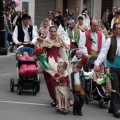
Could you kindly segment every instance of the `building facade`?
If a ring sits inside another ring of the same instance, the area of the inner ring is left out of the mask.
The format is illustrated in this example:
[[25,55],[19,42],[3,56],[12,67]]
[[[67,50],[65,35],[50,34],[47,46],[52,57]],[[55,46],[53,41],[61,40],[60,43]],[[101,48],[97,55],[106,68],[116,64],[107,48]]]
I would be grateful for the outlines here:
[[88,8],[89,10],[89,16],[90,14],[91,18],[94,18],[100,21],[103,13],[107,8],[111,11],[113,6],[115,6],[119,7],[120,5],[120,0],[19,0],[21,4],[16,10],[28,9],[26,10],[28,10],[28,14],[30,14],[31,15],[33,24],[36,24],[39,28],[39,26],[43,19],[45,19],[47,17],[47,13],[49,10],[54,11],[55,14],[55,10],[60,9],[63,15],[64,12],[65,14],[66,9],[73,9],[75,12],[75,17],[76,15],[75,19],[77,20],[77,16],[82,13],[83,8]]

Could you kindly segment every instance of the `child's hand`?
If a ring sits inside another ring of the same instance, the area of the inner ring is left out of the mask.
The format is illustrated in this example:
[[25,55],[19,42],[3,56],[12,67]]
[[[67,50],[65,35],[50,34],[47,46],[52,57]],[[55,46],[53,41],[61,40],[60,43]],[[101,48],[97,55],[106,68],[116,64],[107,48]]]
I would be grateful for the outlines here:
[[60,79],[64,78],[64,75],[60,75],[59,78]]
[[57,77],[56,82],[59,82],[60,79],[58,78]]

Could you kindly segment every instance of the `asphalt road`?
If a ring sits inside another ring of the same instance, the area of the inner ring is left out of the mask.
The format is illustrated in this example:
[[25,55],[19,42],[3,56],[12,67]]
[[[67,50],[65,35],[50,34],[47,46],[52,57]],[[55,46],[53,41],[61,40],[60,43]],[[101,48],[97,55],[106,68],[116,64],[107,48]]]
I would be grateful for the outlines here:
[[98,107],[98,102],[94,101],[90,102],[89,105],[84,105],[83,110],[83,116],[76,116],[72,115],[72,108],[69,109],[69,111],[68,115],[64,115],[56,112],[54,108],[50,106],[51,99],[50,99],[46,86],[42,73],[40,73],[41,79],[41,89],[39,93],[35,96],[32,93],[32,91],[25,91],[21,94],[23,95],[18,95],[16,90],[16,88],[14,93],[10,92],[10,79],[13,78],[15,79],[15,82],[17,82],[16,75],[16,64],[15,57],[13,53],[11,53],[6,56],[0,56],[0,120],[115,120],[117,119],[113,117],[112,114],[107,113],[107,112],[109,105],[105,105],[102,109]]

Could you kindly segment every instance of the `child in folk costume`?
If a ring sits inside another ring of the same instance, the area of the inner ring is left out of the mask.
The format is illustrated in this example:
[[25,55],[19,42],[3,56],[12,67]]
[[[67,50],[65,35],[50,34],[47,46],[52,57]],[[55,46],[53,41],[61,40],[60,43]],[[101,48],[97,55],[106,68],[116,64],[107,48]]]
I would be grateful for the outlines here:
[[72,70],[73,72],[71,74],[71,80],[72,88],[74,99],[73,111],[73,115],[78,115],[82,116],[83,115],[82,110],[83,104],[84,106],[85,91],[84,92],[85,84],[85,79],[89,79],[93,76],[94,72],[94,70],[93,70],[90,72],[85,72],[82,70],[81,70],[83,66],[81,62],[77,61],[75,61],[71,63],[72,65]]
[[40,28],[39,29],[39,33],[40,37],[39,46],[42,47],[44,39],[46,38],[49,32],[49,23],[48,19],[45,19],[42,23]]
[[75,53],[74,57],[73,57],[72,61],[76,61],[81,60],[83,54],[82,53],[80,50],[76,50]]
[[69,95],[69,88],[70,82],[68,74],[66,75],[65,76],[65,71],[67,68],[67,64],[64,62],[59,62],[57,68],[58,73],[55,74],[54,77],[56,81],[55,91],[56,99],[58,104],[58,108],[56,108],[58,112],[59,111],[63,112],[63,114],[67,114],[68,112],[68,110],[67,110],[69,106],[69,101],[68,103]]
[[100,66],[100,69],[98,73],[97,71],[93,77],[93,81],[97,82],[97,84],[101,85],[107,81],[105,81],[106,77],[105,70],[105,66],[103,62]]

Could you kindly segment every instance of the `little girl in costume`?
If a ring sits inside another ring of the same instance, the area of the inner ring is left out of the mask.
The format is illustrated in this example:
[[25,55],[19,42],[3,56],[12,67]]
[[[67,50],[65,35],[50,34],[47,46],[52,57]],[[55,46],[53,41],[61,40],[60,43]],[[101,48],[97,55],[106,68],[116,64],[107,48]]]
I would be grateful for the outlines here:
[[57,68],[58,73],[55,74],[54,77],[56,81],[55,92],[56,98],[58,105],[57,111],[60,111],[64,113],[62,114],[67,114],[68,112],[69,102],[68,104],[69,94],[69,87],[70,83],[69,76],[67,75],[65,75],[65,71],[67,68],[67,64],[64,62],[59,62]]
[[100,85],[104,83],[105,83],[105,76],[106,78],[105,71],[105,66],[103,62],[100,66],[100,71],[95,73],[95,75],[93,77],[93,81],[98,82],[96,83]]
[[39,43],[39,47],[42,47],[44,39],[46,38],[49,32],[49,23],[48,19],[45,19],[42,23],[40,28],[39,29],[40,40]]

